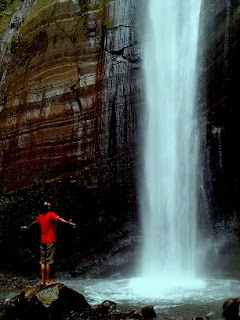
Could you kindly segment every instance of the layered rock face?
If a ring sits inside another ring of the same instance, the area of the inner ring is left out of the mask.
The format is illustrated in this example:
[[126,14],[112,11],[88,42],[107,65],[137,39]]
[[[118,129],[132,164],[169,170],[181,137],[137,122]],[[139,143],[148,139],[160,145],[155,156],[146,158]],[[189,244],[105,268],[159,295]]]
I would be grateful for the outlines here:
[[136,1],[131,0],[127,1],[31,1],[24,2],[12,19],[7,35],[3,38],[1,76],[1,125],[0,129],[1,151],[1,190],[9,192],[32,186],[40,179],[46,182],[65,179],[69,180],[79,178],[88,186],[104,183],[105,186],[117,185],[123,189],[134,190],[136,152],[135,141],[137,126],[137,116],[141,100],[140,96],[141,86],[139,74],[140,49],[135,28]]
[[[80,249],[87,250],[99,244],[101,237],[116,234],[118,238],[123,238],[122,234],[128,232],[121,227],[121,219],[127,222],[134,213],[136,206],[136,171],[138,167],[138,119],[142,103],[141,45],[137,31],[137,11],[141,5],[141,1],[131,0],[90,0],[68,1],[52,0],[40,1],[26,0],[20,3],[11,19],[10,25],[2,36],[1,49],[1,68],[0,143],[1,147],[0,160],[0,185],[2,209],[0,244],[6,252],[17,252],[13,244],[21,236],[17,230],[23,220],[27,222],[34,218],[31,211],[36,213],[39,200],[49,197],[56,211],[68,218],[73,218],[81,229],[76,231],[74,254]],[[15,211],[15,226],[8,222],[9,213]],[[118,234],[115,233],[113,219],[117,220]],[[9,200],[9,194],[17,194],[21,193]],[[9,233],[13,233],[13,239],[9,240]],[[25,203],[26,208],[21,207],[21,201]],[[10,209],[9,203],[15,203]],[[24,216],[23,211],[29,212]],[[27,206],[33,204],[32,208]]]
[[[203,147],[203,157],[205,189],[205,200],[209,206],[205,211],[210,213],[205,228],[214,234],[214,244],[211,248],[212,257],[209,261],[213,262],[213,267],[221,265],[226,274],[231,273],[229,265],[238,265],[239,247],[238,243],[239,231],[239,185],[238,136],[238,113],[239,75],[240,65],[239,61],[240,47],[240,40],[239,36],[240,20],[239,12],[240,8],[238,1],[213,0],[211,1],[203,0],[200,27],[200,60],[201,64],[199,88],[201,107],[201,114],[206,120],[206,138]],[[216,253],[216,261],[213,261]]]

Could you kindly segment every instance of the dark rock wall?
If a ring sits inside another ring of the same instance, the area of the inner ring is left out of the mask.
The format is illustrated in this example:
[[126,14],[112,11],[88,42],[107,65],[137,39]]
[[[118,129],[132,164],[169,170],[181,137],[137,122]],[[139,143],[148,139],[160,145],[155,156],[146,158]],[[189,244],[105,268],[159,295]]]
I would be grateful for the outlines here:
[[217,270],[222,269],[221,271],[224,275],[239,276],[238,266],[239,262],[239,213],[239,162],[238,147],[239,133],[238,124],[239,94],[240,82],[239,78],[240,64],[240,1],[231,0],[203,0],[200,25],[200,59],[201,63],[199,87],[200,115],[206,119],[206,137],[203,147],[203,158],[205,189],[205,199],[208,206],[207,210],[208,215],[206,228],[213,238],[210,247],[211,257],[208,261],[208,268]]

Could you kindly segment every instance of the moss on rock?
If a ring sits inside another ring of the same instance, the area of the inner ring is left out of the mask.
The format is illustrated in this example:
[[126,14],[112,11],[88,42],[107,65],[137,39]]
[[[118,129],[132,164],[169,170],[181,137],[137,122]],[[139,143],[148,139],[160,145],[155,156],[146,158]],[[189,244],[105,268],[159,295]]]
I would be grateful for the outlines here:
[[7,29],[8,28],[12,17],[15,12],[19,6],[21,4],[22,0],[16,0],[12,1],[8,1],[8,5],[3,10],[4,6],[1,7],[0,12],[0,39],[2,38],[4,33]]

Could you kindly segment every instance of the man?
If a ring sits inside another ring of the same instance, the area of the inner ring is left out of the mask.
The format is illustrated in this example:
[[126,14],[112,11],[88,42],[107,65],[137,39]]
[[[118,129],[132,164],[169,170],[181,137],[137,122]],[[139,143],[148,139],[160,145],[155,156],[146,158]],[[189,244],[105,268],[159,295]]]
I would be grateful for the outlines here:
[[51,208],[51,204],[45,201],[42,208],[42,212],[36,220],[32,222],[29,226],[22,226],[21,229],[29,229],[33,224],[40,223],[41,231],[40,257],[41,273],[41,285],[50,285],[54,282],[50,280],[51,266],[54,262],[55,255],[56,249],[56,236],[57,222],[60,221],[64,223],[69,224],[76,227],[76,224],[71,222],[72,221],[67,221],[60,217],[50,210]]

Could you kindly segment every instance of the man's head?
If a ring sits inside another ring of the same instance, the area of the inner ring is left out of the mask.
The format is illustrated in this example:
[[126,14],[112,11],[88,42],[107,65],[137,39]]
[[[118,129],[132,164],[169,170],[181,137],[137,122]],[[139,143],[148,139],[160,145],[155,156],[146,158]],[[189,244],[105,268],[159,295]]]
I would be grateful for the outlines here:
[[44,207],[45,205],[48,206],[49,211],[51,208],[51,204],[48,202],[44,202]]
[[43,204],[41,210],[42,213],[45,214],[50,211],[49,210],[49,209],[47,205],[45,204]]
[[50,208],[51,208],[51,204],[48,202],[44,202],[41,210],[43,214],[44,212],[44,214],[48,212],[49,212]]

